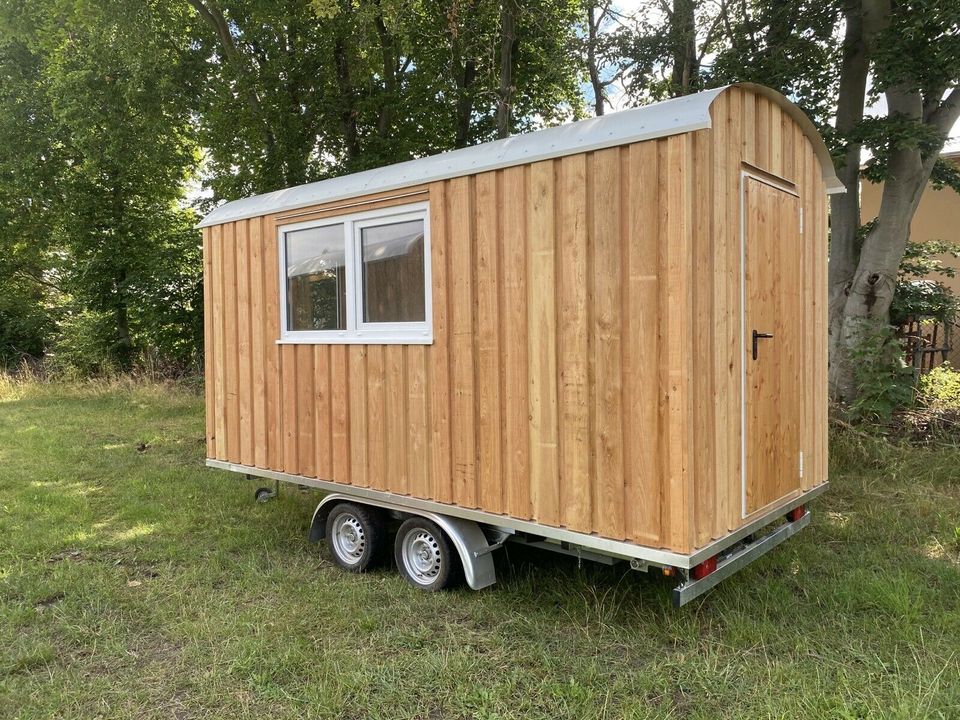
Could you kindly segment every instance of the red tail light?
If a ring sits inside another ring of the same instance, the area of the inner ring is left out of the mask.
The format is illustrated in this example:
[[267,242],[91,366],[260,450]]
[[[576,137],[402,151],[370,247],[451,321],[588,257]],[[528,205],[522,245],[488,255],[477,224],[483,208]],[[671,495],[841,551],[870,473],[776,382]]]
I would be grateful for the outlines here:
[[717,567],[717,557],[713,556],[697,565],[691,569],[691,576],[695,581],[703,578],[715,571]]
[[786,518],[789,522],[795,522],[802,518],[806,512],[804,505],[800,505],[787,513]]

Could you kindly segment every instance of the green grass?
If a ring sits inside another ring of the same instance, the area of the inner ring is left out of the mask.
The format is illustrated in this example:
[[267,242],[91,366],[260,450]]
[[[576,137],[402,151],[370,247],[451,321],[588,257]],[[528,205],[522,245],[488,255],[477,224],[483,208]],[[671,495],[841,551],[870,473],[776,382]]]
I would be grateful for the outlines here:
[[0,393],[0,718],[191,718],[198,717],[343,718],[765,718],[958,718],[960,706],[960,448],[900,448],[848,433],[833,440],[833,489],[816,503],[810,528],[683,610],[672,609],[667,580],[517,549],[498,560],[499,584],[483,592],[419,593],[388,569],[357,577],[339,571],[305,536],[317,495],[290,490],[265,506],[251,502],[256,482],[202,467],[202,399],[183,387],[116,382],[81,385],[5,384]]

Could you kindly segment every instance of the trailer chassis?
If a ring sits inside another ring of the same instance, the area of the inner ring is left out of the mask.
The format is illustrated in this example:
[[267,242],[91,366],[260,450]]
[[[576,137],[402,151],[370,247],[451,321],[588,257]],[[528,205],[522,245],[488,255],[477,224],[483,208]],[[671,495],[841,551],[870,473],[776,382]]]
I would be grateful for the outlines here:
[[207,458],[207,466],[274,481],[274,488],[258,488],[256,499],[262,502],[276,496],[282,481],[327,492],[315,511],[309,537],[315,541],[323,537],[327,512],[339,502],[352,502],[373,506],[400,518],[414,516],[428,519],[440,526],[452,542],[461,561],[467,583],[473,590],[486,587],[496,582],[491,553],[507,542],[518,542],[588,560],[609,563],[626,560],[634,570],[647,571],[652,567],[660,569],[664,575],[678,577],[680,581],[673,591],[673,603],[679,607],[702,595],[720,582],[768,552],[808,525],[811,519],[808,503],[827,489],[826,482],[761,515],[748,524],[688,554],[648,547],[467,508],[459,507],[364,487],[358,487]]

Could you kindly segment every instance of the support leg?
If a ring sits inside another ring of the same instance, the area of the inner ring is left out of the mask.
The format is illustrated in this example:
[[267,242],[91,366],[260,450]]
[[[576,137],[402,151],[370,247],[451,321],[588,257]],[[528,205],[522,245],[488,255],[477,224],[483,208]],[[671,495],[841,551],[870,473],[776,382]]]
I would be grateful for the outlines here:
[[[279,495],[280,485],[280,480],[275,478],[273,488],[263,487],[258,488],[255,492],[255,501],[261,503],[265,503]],[[252,477],[248,474],[247,476],[248,479]]]

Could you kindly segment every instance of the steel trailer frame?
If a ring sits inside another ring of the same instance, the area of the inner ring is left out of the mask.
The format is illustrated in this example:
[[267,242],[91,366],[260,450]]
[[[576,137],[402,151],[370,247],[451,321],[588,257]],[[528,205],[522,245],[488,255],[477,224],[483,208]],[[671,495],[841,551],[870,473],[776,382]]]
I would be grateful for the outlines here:
[[[323,480],[212,459],[206,459],[207,467],[273,480],[277,489],[281,481],[328,492],[318,505],[311,524],[310,538],[318,541],[322,536],[327,511],[337,501],[364,503],[385,509],[394,514],[425,517],[434,521],[448,534],[460,557],[468,585],[476,590],[496,582],[491,553],[509,540],[521,540],[525,543],[590,560],[605,558],[628,561],[634,570],[646,570],[651,566],[677,573],[682,581],[673,591],[674,604],[679,607],[708,591],[724,579],[760,557],[808,525],[811,519],[807,504],[827,489],[828,482],[794,497],[787,503],[767,511],[749,523],[689,554],[658,549],[485,512],[364,487],[350,486]],[[701,578],[691,571],[705,562],[715,562],[715,566]],[[764,534],[760,534],[781,518],[786,521]]]

